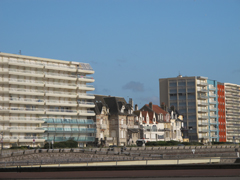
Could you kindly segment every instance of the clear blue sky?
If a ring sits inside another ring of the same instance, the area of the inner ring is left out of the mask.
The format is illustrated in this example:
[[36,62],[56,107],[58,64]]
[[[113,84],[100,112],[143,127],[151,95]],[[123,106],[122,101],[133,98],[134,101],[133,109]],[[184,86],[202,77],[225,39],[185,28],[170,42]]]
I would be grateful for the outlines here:
[[127,99],[131,97],[135,103],[141,106],[151,101],[155,104],[159,104],[159,89],[158,78],[176,77],[180,73],[184,76],[204,76],[222,82],[240,84],[240,0],[134,0],[39,0],[0,0],[0,52],[17,53],[21,50],[23,55],[27,55],[72,61],[86,62],[91,64],[95,71],[94,77],[96,89],[93,93],[123,97]]

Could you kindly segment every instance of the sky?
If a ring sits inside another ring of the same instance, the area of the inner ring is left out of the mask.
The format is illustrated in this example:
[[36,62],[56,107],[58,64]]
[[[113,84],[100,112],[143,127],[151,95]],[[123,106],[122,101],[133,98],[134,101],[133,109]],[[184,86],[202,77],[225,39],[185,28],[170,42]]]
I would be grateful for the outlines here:
[[95,91],[89,93],[122,97],[126,99],[132,98],[134,103],[141,107],[145,104],[152,102],[159,105],[159,78],[175,77],[179,75],[186,76],[203,76],[221,82],[240,84],[240,0],[234,0],[109,0],[0,0],[0,52],[18,54],[20,49],[23,55],[89,63],[95,71],[93,75]]

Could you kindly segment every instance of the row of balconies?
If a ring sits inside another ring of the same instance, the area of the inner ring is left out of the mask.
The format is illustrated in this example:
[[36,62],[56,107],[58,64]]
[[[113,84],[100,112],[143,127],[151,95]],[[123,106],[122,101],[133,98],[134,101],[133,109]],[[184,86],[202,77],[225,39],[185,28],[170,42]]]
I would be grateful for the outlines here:
[[32,142],[33,144],[33,139],[36,143],[39,142],[43,142],[45,141],[44,137],[40,136],[8,136],[6,137],[4,136],[2,141],[4,142],[8,142],[12,143],[17,142],[26,142],[30,143]]
[[27,98],[23,98],[9,97],[11,98],[6,97],[4,98],[0,98],[0,101],[9,101],[9,103],[24,104],[30,104],[30,102],[33,106],[33,104],[38,105],[54,105],[56,104],[60,106],[75,106],[92,108],[96,106],[95,105],[93,102],[75,101],[71,101],[57,100],[53,100],[45,99],[47,100],[41,99]]
[[1,82],[5,83],[14,84],[31,86],[46,87],[52,87],[68,89],[72,89],[87,90],[92,91],[96,89],[92,86],[94,85],[79,84],[73,83],[66,83],[60,82],[48,81],[36,80],[18,79],[12,78],[6,79],[8,78],[3,78],[1,79],[0,80],[0,84]]
[[71,65],[67,64],[56,63],[41,61],[24,60],[6,59],[0,59],[0,63],[1,63],[18,66],[22,66],[38,68],[44,69],[43,68],[47,69],[51,69],[55,70],[55,69],[59,70],[75,72],[82,72],[86,73],[93,74],[94,72],[90,65],[86,63],[80,63],[80,66],[75,65]]
[[74,110],[68,109],[70,110],[64,109],[65,110],[59,109],[51,109],[37,108],[13,107],[0,107],[0,112],[11,113],[16,113],[33,114],[48,114],[59,115],[57,114],[64,115],[72,115],[89,116],[95,116],[95,112],[91,110]]
[[70,132],[75,133],[96,133],[96,129],[94,128],[71,128],[55,127],[44,127],[43,129],[48,132],[62,133],[66,132],[64,133],[72,133]]
[[45,130],[43,128],[39,127],[16,127],[13,126],[9,127],[3,127],[2,126],[1,131],[5,132],[14,133],[18,133],[16,132],[20,133],[18,132],[25,133],[43,133]]
[[52,142],[53,140],[54,142],[63,141],[72,140],[80,142],[91,142],[95,141],[95,137],[91,136],[87,136],[83,137],[45,137],[45,140],[48,141]]
[[71,80],[76,81],[78,80],[88,82],[94,82],[95,80],[94,81],[93,77],[81,75],[72,75],[64,73],[56,73],[40,71],[20,70],[22,69],[14,69],[10,68],[10,69],[5,68],[7,69],[2,69],[2,73],[6,72],[7,73],[14,75],[25,76],[47,78],[60,79]]
[[0,88],[0,91],[4,91],[8,92],[12,94],[22,94],[21,91],[24,94],[29,93],[30,95],[47,96],[52,96],[59,97],[57,96],[66,97],[72,97],[81,98],[90,99],[94,99],[95,96],[92,94],[81,93],[77,92],[73,92],[57,91],[43,90],[31,89],[13,88]]
[[46,118],[42,118],[43,121],[47,123],[58,124],[76,124],[83,125],[83,124],[85,125],[90,124],[88,125],[92,124],[96,124],[95,123],[92,119],[85,119],[87,120],[79,119],[62,119]]

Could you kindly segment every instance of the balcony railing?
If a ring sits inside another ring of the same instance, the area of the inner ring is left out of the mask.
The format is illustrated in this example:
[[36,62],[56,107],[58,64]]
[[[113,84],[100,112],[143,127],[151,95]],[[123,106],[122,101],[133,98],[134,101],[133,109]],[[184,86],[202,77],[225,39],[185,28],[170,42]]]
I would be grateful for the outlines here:
[[17,98],[13,97],[15,98],[11,97],[8,99],[11,101],[18,101],[31,102],[44,102],[44,100],[43,99],[39,99],[25,98]]
[[64,77],[77,78],[77,76],[75,75],[64,74],[56,73],[51,73],[49,72],[44,75],[48,75],[57,76]]
[[49,128],[44,128],[45,130],[51,132],[51,131],[58,132],[65,132],[80,133],[95,133],[96,131],[96,129],[94,128],[72,128],[56,127],[57,128],[51,127],[47,127]]
[[95,124],[95,122],[91,119],[65,119],[57,118],[59,119],[49,118],[43,118],[42,120],[46,122],[47,123],[62,124],[77,124],[82,125],[87,124],[91,125],[89,124]]
[[86,102],[78,101],[78,104],[83,105],[96,105],[92,102]]
[[42,74],[43,76],[43,72],[39,71],[33,71],[27,70],[13,69],[9,69],[10,72],[18,72],[22,73],[35,74],[40,74],[38,75]]
[[14,121],[43,121],[43,119],[39,118],[29,118],[25,117],[27,118],[23,118],[17,117],[19,118],[11,118],[13,117],[9,118],[9,120]]
[[94,88],[94,86],[92,85],[80,85],[79,83],[78,87],[89,88]]
[[43,128],[37,127],[8,127],[9,130],[45,130]]
[[19,79],[9,78],[10,83],[11,81],[14,82],[19,82],[28,83],[32,83],[43,84],[43,81],[37,80],[31,80]]
[[46,68],[48,66],[52,66],[57,67],[71,69],[76,69],[76,66],[70,66],[63,64],[52,64],[48,63],[50,64],[45,64]]
[[51,84],[57,85],[70,86],[76,86],[76,84],[74,83],[67,83],[55,82],[51,82],[47,81],[46,84],[48,84],[53,85]]
[[6,139],[44,139],[44,137],[42,136],[11,136],[9,137],[4,138]]
[[73,110],[69,109],[70,110],[64,109],[46,109],[46,112],[62,112],[73,113],[77,113],[77,110]]
[[91,94],[81,93],[78,93],[79,96],[88,96],[93,97],[95,95]]
[[31,92],[44,93],[44,90],[39,90],[31,89],[27,89],[13,88],[9,88],[10,91],[14,91],[25,92]]
[[44,64],[42,62],[36,61],[35,62],[31,61],[17,60],[15,60],[9,59],[9,62],[12,63],[19,63],[26,64],[39,65],[43,66]]

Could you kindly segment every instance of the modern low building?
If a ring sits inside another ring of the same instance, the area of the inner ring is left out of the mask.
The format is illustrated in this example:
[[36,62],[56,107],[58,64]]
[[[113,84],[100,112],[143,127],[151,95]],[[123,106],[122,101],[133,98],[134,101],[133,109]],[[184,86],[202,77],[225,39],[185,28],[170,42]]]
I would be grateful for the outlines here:
[[70,139],[76,140],[80,146],[85,146],[87,143],[95,140],[95,131],[94,122],[92,118],[95,114],[95,112],[88,110],[96,105],[88,100],[94,99],[94,95],[88,94],[87,91],[93,91],[95,88],[87,83],[93,83],[94,79],[87,75],[95,73],[89,64],[70,61],[57,60],[44,58],[4,53],[0,53],[0,132],[3,132],[3,142],[5,149],[14,146],[43,146],[44,142],[55,142],[64,141]]

